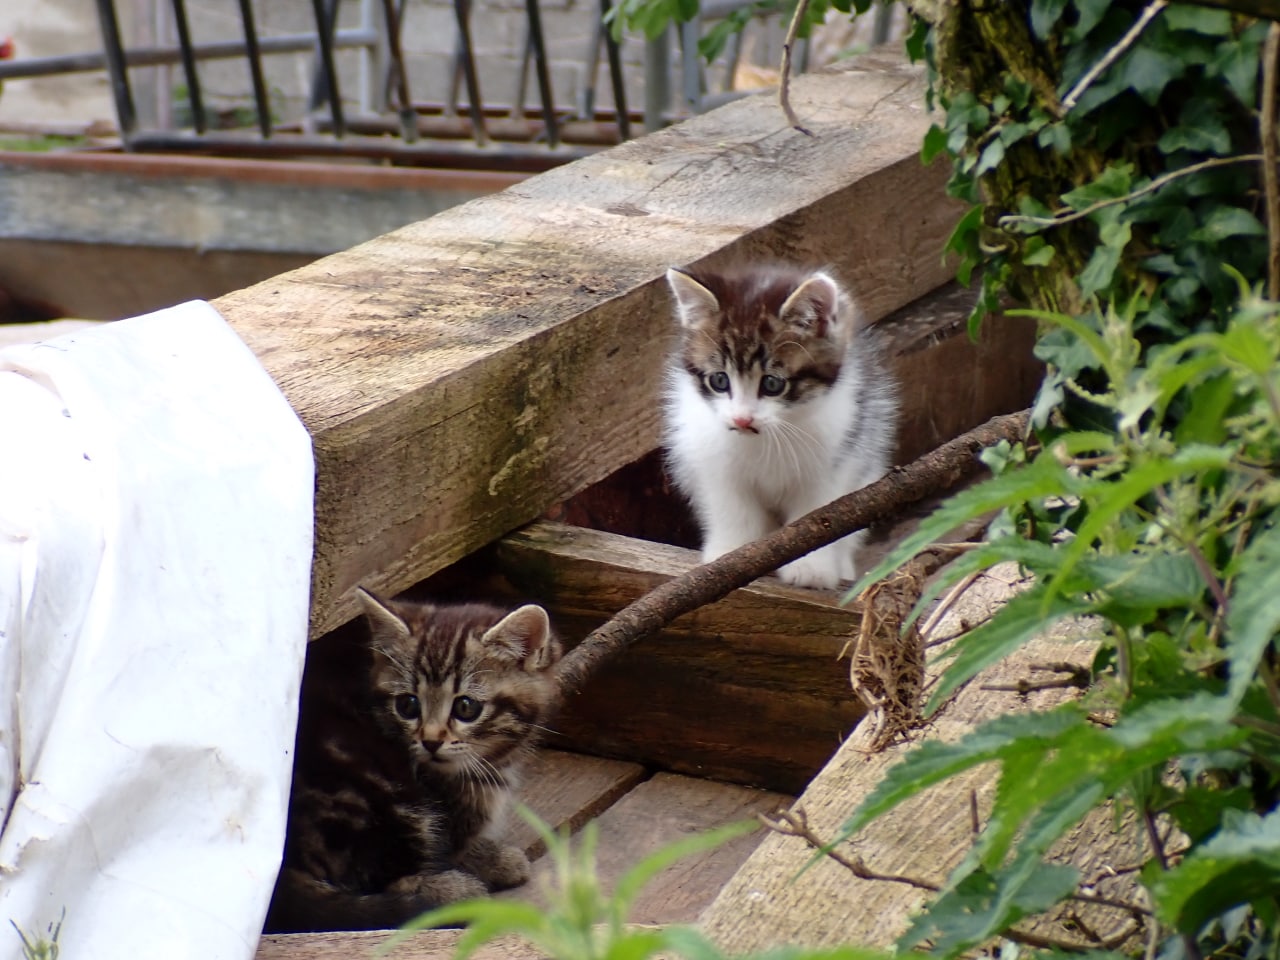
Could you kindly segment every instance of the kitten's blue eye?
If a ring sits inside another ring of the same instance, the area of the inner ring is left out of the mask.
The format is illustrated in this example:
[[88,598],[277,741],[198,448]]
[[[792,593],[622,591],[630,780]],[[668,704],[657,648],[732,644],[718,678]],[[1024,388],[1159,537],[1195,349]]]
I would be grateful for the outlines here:
[[421,708],[419,698],[412,694],[399,694],[394,699],[394,707],[398,715],[405,720],[414,720],[420,718]]
[[786,390],[787,382],[784,378],[771,374],[767,374],[760,380],[760,391],[761,395],[770,397],[779,396]]
[[706,381],[708,386],[714,391],[720,393],[727,393],[730,388],[730,381],[726,372],[718,371],[707,376]]
[[473,698],[464,695],[456,698],[453,703],[452,714],[455,719],[464,722],[469,722],[478,718],[483,709],[483,703]]

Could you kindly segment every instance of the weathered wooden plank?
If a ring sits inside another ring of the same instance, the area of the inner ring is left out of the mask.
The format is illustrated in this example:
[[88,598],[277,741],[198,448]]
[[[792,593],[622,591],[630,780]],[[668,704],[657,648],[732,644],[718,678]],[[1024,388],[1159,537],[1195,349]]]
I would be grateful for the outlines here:
[[[462,931],[456,929],[419,931],[408,936],[404,942],[389,950],[385,947],[392,936],[385,932],[346,932],[268,935],[261,938],[254,960],[384,960],[450,960]],[[517,938],[505,937],[484,946],[471,955],[477,960],[538,960],[539,954]]]
[[[527,770],[520,794],[521,801],[554,830],[566,829],[574,833],[590,819],[598,815],[649,775],[639,764],[543,749]],[[512,813],[507,841],[524,850],[532,860],[545,853],[545,843],[531,825]]]
[[[599,834],[596,871],[603,890],[612,891],[621,877],[645,857],[676,841],[707,830],[777,810],[793,801],[788,795],[718,783],[661,772],[628,793],[597,819]],[[763,831],[754,831],[716,847],[685,858],[658,874],[635,900],[629,921],[641,924],[693,922],[761,841]],[[534,863],[534,875],[529,885],[512,894],[539,902],[541,878],[553,869],[548,858]]]
[[798,78],[792,97],[813,138],[788,128],[771,98],[749,98],[457,208],[215,302],[279,384],[313,436],[317,460],[317,534],[312,595],[315,635],[351,617],[358,582],[394,593],[506,532],[652,449],[657,439],[659,370],[671,327],[662,274],[669,264],[764,255],[835,263],[871,318],[882,316],[948,279],[939,251],[959,212],[942,194],[943,168],[920,166],[917,145],[926,126],[919,70],[883,55],[836,73]]
[[[837,658],[859,620],[856,610],[839,606],[839,594],[787,586],[775,578],[766,578],[673,622],[667,629],[624,652],[593,676],[589,690],[571,697],[554,725],[561,735],[550,742],[594,754],[624,758],[697,775],[795,793],[804,788],[863,714],[850,692],[847,662]],[[627,604],[698,563],[697,553],[687,549],[544,521],[511,534],[462,572],[471,591],[506,600],[533,599],[547,606],[560,633],[572,645]],[[444,581],[423,588],[451,592]]]
[[[701,918],[703,929],[729,953],[752,952],[787,943],[815,947],[851,943],[889,948],[928,894],[906,884],[859,880],[841,866],[827,859],[802,872],[813,853],[800,839],[769,834]],[[988,765],[946,782],[908,801],[857,835],[855,849],[871,871],[907,875],[942,884],[967,850],[973,831],[971,805],[975,798],[980,818],[990,810],[995,771]],[[1031,643],[969,684],[922,734],[922,739],[953,741],[989,718],[1030,709],[1047,709],[1071,694],[1045,690],[1023,699],[1015,693],[983,689],[988,684],[1008,684],[1029,676],[1032,663],[1057,662],[1089,663],[1097,646],[1086,624],[1059,628]],[[812,830],[823,839],[835,837],[840,825],[909,747],[896,746],[874,754],[861,728],[844,745],[798,801]],[[1084,876],[1105,877],[1105,865],[1141,861],[1141,856],[1126,848],[1126,837],[1109,833],[1110,816],[1104,814],[1088,833],[1094,846],[1071,851]],[[979,581],[938,627],[938,636],[951,635],[961,620],[978,621],[1009,591],[997,576]],[[1114,912],[1088,917],[1090,925],[1109,935],[1128,918]],[[1069,941],[1078,936],[1059,923],[1055,929],[1036,929]],[[1010,564],[1003,570],[1017,578]]]

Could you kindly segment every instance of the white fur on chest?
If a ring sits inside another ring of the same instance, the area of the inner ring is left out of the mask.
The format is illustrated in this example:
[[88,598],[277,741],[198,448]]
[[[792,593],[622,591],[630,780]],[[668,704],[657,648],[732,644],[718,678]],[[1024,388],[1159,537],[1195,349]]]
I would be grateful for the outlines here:
[[[777,409],[758,418],[759,433],[732,429],[729,407],[704,397],[691,377],[679,367],[670,371],[666,413],[669,462],[675,481],[689,498],[703,530],[703,561],[711,560],[878,478],[886,468],[883,443],[864,450],[849,446],[849,432],[861,413],[856,364],[850,364],[829,390],[807,402]],[[832,587],[856,574],[853,556],[860,539],[856,534],[783,568],[779,573],[788,581],[811,586]]]

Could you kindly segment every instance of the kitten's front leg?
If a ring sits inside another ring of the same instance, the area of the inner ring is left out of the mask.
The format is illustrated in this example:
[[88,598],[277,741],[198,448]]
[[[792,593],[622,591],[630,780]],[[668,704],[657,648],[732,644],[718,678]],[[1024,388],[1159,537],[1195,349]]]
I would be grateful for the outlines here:
[[530,878],[530,864],[524,852],[514,846],[501,844],[482,835],[473,839],[457,857],[458,864],[481,879],[493,890],[501,890],[521,885]]
[[[785,565],[778,570],[778,576],[786,582],[800,586],[823,589],[836,589],[842,581],[855,579],[855,553],[863,537],[863,532],[858,532],[814,551]],[[829,502],[820,495],[809,502],[814,505],[797,510],[787,521],[793,520]]]
[[402,877],[387,887],[387,893],[403,894],[422,898],[425,904],[442,905],[484,896],[489,892],[483,881],[471,872],[455,869],[433,872],[427,872]]
[[726,482],[713,489],[701,489],[695,503],[703,531],[702,562],[707,563],[739,547],[765,536],[773,527],[770,517],[757,500],[730,482]]

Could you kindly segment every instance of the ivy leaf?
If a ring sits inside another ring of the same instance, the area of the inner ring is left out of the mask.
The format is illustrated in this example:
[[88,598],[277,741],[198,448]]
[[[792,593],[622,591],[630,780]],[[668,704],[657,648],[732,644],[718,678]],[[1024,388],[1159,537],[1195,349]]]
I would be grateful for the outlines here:
[[930,164],[937,155],[947,149],[948,143],[948,137],[946,131],[934,123],[926,133],[923,142],[921,152],[921,160],[924,165]]
[[1111,0],[1075,0],[1075,7],[1077,12],[1076,23],[1066,31],[1066,41],[1073,46],[1086,37],[1103,18],[1111,4]]
[[1213,36],[1231,36],[1233,29],[1230,11],[1177,4],[1173,4],[1163,12],[1163,16],[1166,26],[1174,30],[1186,30]]
[[1031,5],[1030,16],[1032,28],[1036,37],[1042,40],[1048,37],[1061,17],[1067,5],[1067,0],[1033,0]]
[[1264,236],[1267,230],[1253,214],[1239,207],[1231,206],[1215,206],[1199,229],[1193,232],[1190,239],[1195,241],[1215,243],[1233,236]]
[[1148,104],[1154,105],[1170,82],[1182,76],[1186,69],[1186,63],[1176,55],[1150,46],[1138,45],[1112,69],[1118,70],[1128,86],[1132,87]]
[[1062,123],[1052,123],[1042,128],[1037,135],[1037,143],[1041,148],[1052,149],[1061,155],[1065,155],[1071,148],[1071,134],[1067,125]]
[[1134,167],[1129,163],[1119,163],[1108,167],[1094,180],[1062,195],[1062,200],[1072,209],[1077,211],[1082,210],[1100,201],[1113,199],[1125,196],[1130,192]]
[[1180,114],[1178,125],[1172,127],[1163,134],[1157,144],[1159,150],[1165,154],[1184,149],[1200,153],[1208,153],[1221,156],[1232,152],[1231,136],[1225,124],[1221,104],[1205,97],[1197,97],[1187,102]]
[[1099,245],[1094,251],[1079,277],[1080,295],[1086,300],[1110,285],[1121,258],[1122,249],[1112,246]]
[[993,169],[1003,161],[1005,154],[1005,143],[998,137],[987,144],[983,150],[974,173],[975,176],[980,176],[989,170]]
[[1167,872],[1156,875],[1150,885],[1159,918],[1182,931],[1193,934],[1209,921],[1235,905],[1273,898],[1280,892],[1280,809],[1263,817],[1251,813],[1243,814],[1228,810],[1224,814],[1222,829],[1211,839],[1187,855],[1180,864]]

